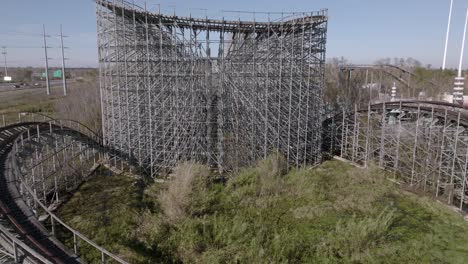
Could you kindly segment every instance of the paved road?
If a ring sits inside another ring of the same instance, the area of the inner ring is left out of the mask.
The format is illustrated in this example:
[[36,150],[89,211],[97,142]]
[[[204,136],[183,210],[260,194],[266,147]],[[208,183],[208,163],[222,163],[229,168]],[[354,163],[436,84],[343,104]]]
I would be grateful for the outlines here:
[[[40,81],[39,86],[20,86],[19,88],[15,88],[15,85],[20,83],[0,83],[0,92],[3,92],[17,90],[22,90],[41,89],[46,89],[45,83]],[[62,80],[52,80],[54,81],[50,81],[50,86],[53,87],[62,86]],[[67,80],[67,83],[69,83],[73,82],[73,80]]]

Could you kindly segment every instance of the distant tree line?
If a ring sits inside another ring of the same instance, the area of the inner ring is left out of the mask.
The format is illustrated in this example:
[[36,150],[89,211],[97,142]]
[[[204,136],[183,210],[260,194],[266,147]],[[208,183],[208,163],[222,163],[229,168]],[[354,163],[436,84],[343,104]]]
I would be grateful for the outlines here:
[[326,64],[324,99],[329,108],[354,107],[354,105],[367,105],[369,101],[373,101],[389,99],[394,82],[397,89],[397,98],[407,98],[441,100],[443,93],[451,93],[455,77],[457,72],[453,69],[442,70],[433,68],[430,64],[424,65],[419,61],[413,58],[385,58],[375,61],[374,66],[392,65],[397,67],[383,67],[384,70],[374,70],[362,68],[357,68],[349,70],[347,66],[351,64],[345,57],[329,59]]

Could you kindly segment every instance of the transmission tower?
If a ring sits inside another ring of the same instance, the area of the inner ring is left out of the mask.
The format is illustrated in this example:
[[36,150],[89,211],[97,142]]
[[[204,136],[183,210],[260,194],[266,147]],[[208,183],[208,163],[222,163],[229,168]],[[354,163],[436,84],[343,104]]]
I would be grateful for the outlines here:
[[4,75],[5,77],[8,76],[7,57],[6,57],[7,55],[6,46],[2,46],[3,51],[2,52],[4,59],[4,73],[5,71]]

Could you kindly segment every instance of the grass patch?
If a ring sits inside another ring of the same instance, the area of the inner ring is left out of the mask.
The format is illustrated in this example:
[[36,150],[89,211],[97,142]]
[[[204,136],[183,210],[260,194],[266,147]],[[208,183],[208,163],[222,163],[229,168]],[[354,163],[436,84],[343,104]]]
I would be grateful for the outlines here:
[[[106,169],[100,167],[94,176],[89,180],[83,183],[68,201],[58,209],[58,213],[59,217],[72,227],[87,236],[99,245],[114,253],[132,263],[146,261],[158,261],[158,259],[153,259],[151,255],[146,252],[142,251],[134,235],[139,219],[141,208],[141,199],[142,187],[139,181],[125,175],[115,175]],[[84,242],[80,242],[79,247],[80,256],[88,263],[99,263],[101,258],[100,252],[96,251]],[[69,248],[73,248],[73,237],[69,234],[61,230],[60,236],[65,243]]]
[[[77,228],[84,233],[94,236],[112,251],[117,252],[132,263],[164,262],[169,263],[464,263],[468,257],[468,224],[457,214],[446,207],[426,197],[420,197],[401,190],[385,179],[385,173],[375,168],[360,169],[339,161],[329,161],[314,169],[300,169],[285,173],[281,157],[273,155],[254,166],[244,170],[226,182],[218,182],[200,165],[192,174],[184,170],[179,171],[179,175],[185,175],[187,181],[179,181],[178,185],[185,194],[183,203],[176,199],[172,200],[182,212],[173,218],[162,197],[175,190],[172,186],[177,180],[164,184],[154,184],[147,187],[141,201],[131,194],[137,191],[121,189],[116,196],[97,197],[95,206],[85,212],[75,211],[83,204],[69,202],[66,206],[69,217]],[[112,183],[96,182],[90,187],[89,196],[100,189],[110,193],[119,180],[112,179]],[[108,210],[101,210],[105,199]],[[104,211],[113,217],[102,217]]]

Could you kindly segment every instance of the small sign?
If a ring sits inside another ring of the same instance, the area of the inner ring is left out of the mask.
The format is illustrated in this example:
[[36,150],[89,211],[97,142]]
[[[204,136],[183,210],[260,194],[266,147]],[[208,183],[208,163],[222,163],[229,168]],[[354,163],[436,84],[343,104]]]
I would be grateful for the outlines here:
[[4,76],[3,80],[4,78],[4,81],[12,81],[12,77],[10,76]]
[[57,70],[53,72],[53,77],[56,78],[61,78],[62,76],[62,70]]

